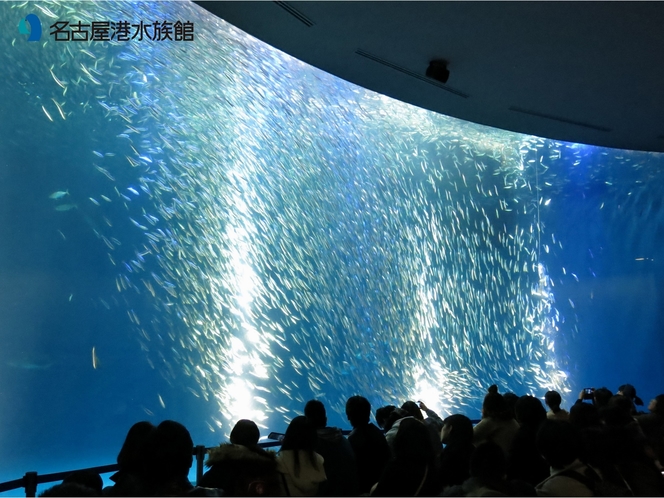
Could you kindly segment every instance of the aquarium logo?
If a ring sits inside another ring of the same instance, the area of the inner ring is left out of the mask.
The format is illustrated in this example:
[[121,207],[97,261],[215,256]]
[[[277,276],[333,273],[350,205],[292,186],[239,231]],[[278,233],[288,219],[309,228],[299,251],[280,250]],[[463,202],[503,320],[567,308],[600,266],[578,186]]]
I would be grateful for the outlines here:
[[19,29],[19,33],[25,35],[29,35],[28,41],[40,41],[42,33],[42,27],[41,22],[38,17],[34,14],[28,14],[25,19],[22,19],[19,23],[18,27]]

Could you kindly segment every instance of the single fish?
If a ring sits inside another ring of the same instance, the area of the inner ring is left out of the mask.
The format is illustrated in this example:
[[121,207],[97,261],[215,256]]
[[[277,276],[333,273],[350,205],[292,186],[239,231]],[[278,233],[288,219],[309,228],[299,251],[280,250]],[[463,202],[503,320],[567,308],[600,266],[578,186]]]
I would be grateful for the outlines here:
[[94,345],[92,348],[92,364],[94,369],[98,369],[97,368],[99,364],[99,360],[96,354],[96,348]]
[[69,194],[68,190],[64,191],[57,191],[51,194],[49,197],[51,199],[57,200],[69,195]]
[[7,363],[10,367],[17,368],[25,370],[45,370],[51,367],[53,364],[52,362],[48,363],[40,363],[31,361],[11,361]]
[[77,205],[75,204],[63,204],[55,207],[55,210],[58,211],[62,212],[71,210],[77,208]]
[[44,106],[42,104],[42,109],[45,114],[50,121],[52,122],[54,121],[53,119]]

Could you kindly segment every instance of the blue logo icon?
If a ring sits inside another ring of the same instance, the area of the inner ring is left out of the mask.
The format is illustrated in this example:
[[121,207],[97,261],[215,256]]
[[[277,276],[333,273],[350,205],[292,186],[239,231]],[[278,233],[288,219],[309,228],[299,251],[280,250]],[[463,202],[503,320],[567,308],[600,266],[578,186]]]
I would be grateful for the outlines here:
[[40,41],[42,33],[42,28],[41,23],[38,17],[34,14],[28,14],[25,19],[20,21],[18,27],[21,34],[25,35],[29,35],[28,41]]

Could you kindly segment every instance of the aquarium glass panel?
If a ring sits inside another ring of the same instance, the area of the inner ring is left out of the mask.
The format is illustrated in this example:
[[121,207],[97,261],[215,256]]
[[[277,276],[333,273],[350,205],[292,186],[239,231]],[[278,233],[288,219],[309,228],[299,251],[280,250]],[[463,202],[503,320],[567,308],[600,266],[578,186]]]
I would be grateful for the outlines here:
[[[0,102],[0,481],[15,479],[32,470],[44,473],[114,462],[128,429],[136,421],[175,419],[188,427],[196,444],[212,446],[226,440],[232,426],[241,417],[256,420],[263,434],[279,431],[314,397],[326,403],[330,425],[350,428],[343,411],[347,397],[366,395],[373,407],[420,399],[442,416],[460,412],[478,420],[486,387],[542,397],[549,388],[560,391],[568,409],[582,388],[634,384],[645,402],[662,391],[663,332],[664,161],[661,154],[607,149],[511,133],[432,113],[363,89],[303,63],[259,41],[189,2],[4,2],[0,4],[0,44],[3,73]],[[104,31],[105,23],[127,21],[128,30]]]

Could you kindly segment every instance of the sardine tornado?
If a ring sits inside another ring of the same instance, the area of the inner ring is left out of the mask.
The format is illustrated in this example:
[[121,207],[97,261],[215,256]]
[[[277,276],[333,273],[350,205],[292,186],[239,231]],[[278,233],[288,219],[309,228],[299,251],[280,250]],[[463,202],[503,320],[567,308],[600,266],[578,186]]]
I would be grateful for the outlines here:
[[[105,42],[55,43],[51,41],[21,45],[31,64],[7,68],[11,78],[36,88],[31,121],[53,134],[85,122],[96,131],[83,156],[69,158],[86,181],[87,192],[70,188],[65,178],[44,195],[55,220],[79,220],[109,256],[98,263],[116,269],[115,290],[100,301],[106,307],[123,311],[151,365],[172,383],[213,404],[208,418],[211,429],[225,431],[240,417],[254,419],[264,427],[290,420],[310,397],[323,398],[330,410],[342,413],[346,397],[360,393],[377,405],[421,398],[443,414],[476,409],[488,384],[499,383],[504,390],[541,395],[547,388],[569,393],[565,360],[555,353],[561,322],[546,258],[559,244],[543,219],[554,191],[555,162],[563,155],[579,153],[575,146],[483,127],[418,109],[344,82],[281,53],[189,3],[22,3],[1,6],[19,17],[35,11],[45,25],[58,19],[81,21],[169,19],[194,22],[194,42]],[[92,348],[94,372],[104,369],[103,347]],[[154,393],[154,406],[172,406],[174,402]]]

